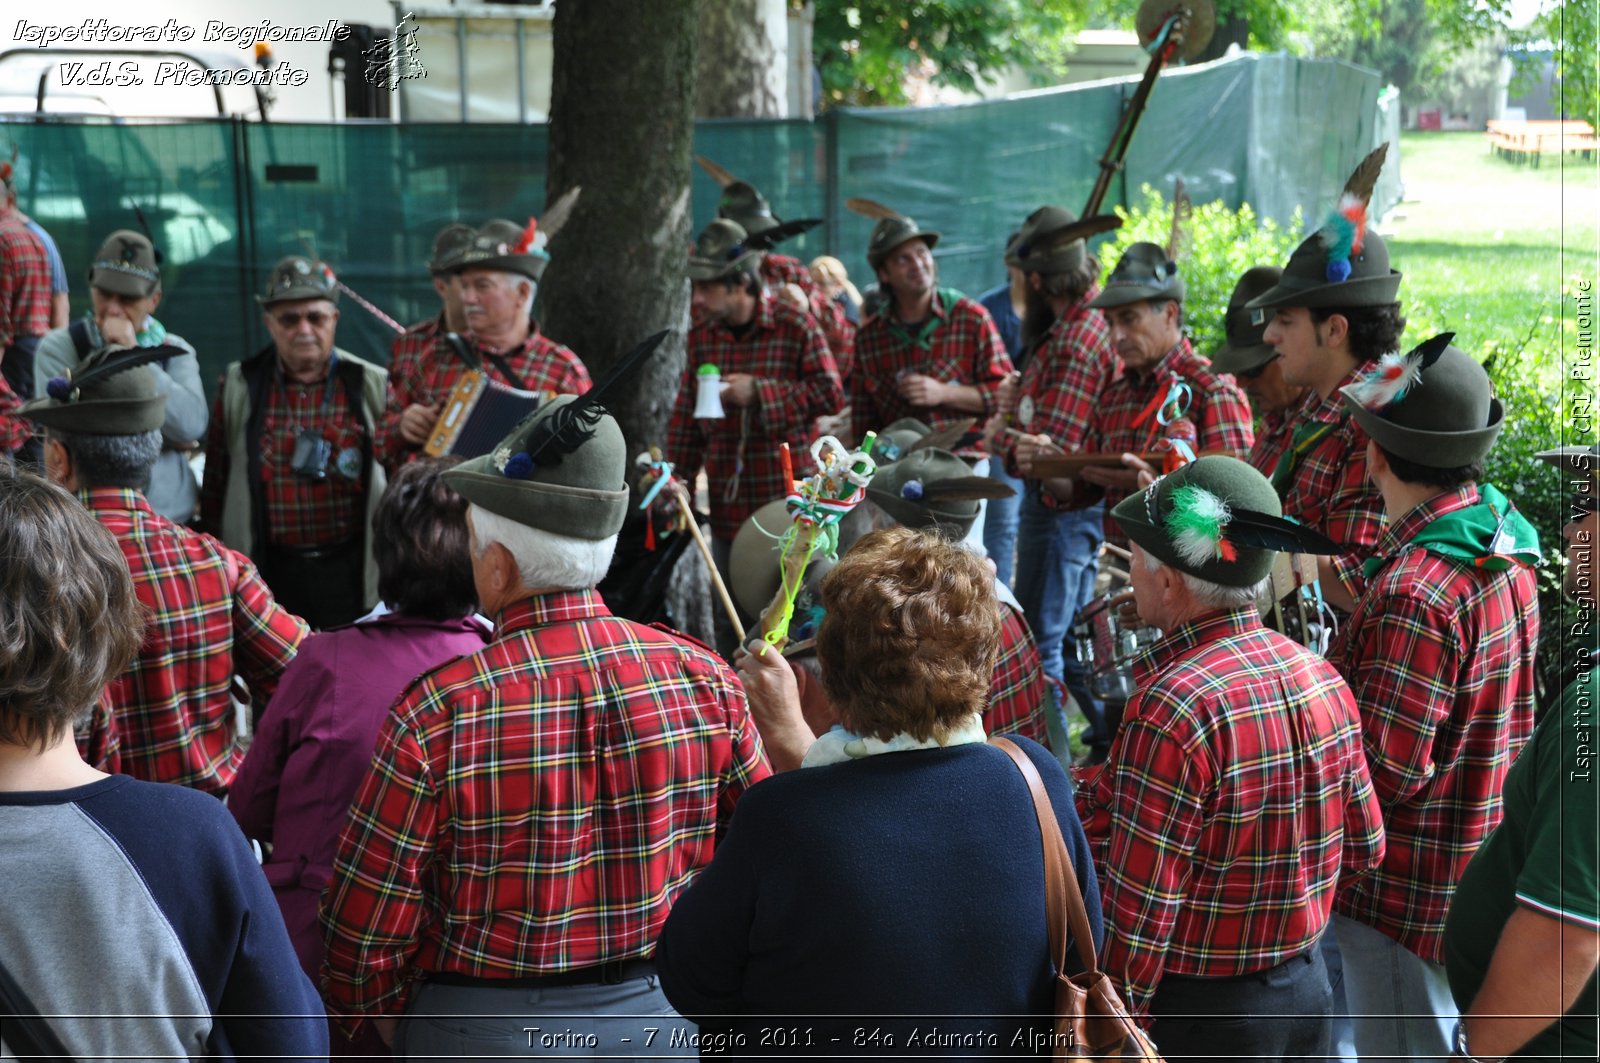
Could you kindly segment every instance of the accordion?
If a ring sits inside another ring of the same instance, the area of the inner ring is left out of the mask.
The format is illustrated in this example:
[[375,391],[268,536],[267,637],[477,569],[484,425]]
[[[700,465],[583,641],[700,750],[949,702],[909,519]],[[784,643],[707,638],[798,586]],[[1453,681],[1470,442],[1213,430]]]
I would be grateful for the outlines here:
[[477,457],[491,452],[518,423],[556,395],[550,391],[535,392],[517,389],[490,379],[480,370],[467,370],[454,387],[424,448],[425,453],[435,456]]

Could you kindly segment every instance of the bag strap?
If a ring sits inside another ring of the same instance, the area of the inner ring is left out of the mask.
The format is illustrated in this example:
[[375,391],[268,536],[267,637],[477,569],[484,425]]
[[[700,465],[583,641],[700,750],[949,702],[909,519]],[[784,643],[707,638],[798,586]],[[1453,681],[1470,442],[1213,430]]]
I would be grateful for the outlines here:
[[1098,971],[1092,932],[1078,881],[1057,819],[1040,775],[1029,757],[1011,739],[993,736],[988,743],[1006,753],[1017,766],[1030,790],[1043,841],[1048,930],[1052,957],[1058,972],[1064,972],[1066,956],[1066,925],[1069,921],[1072,934],[1085,970],[1092,973]]
[[0,961],[0,1016],[5,1019],[5,1042],[21,1058],[32,1058],[44,1060],[48,1063],[77,1063],[55,1032],[41,1016],[37,1007],[11,975],[4,963]]
[[[469,368],[482,371],[482,361],[468,347],[463,337],[453,331],[446,334],[446,341]],[[521,376],[515,372],[507,359],[502,355],[490,352],[488,356],[491,362],[513,386],[519,390],[527,390]]]

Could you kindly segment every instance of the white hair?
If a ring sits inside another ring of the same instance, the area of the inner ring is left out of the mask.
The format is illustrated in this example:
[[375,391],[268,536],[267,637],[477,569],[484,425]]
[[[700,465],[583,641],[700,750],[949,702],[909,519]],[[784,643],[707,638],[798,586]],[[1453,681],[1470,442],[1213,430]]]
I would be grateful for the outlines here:
[[617,534],[594,542],[529,527],[471,503],[469,511],[474,555],[481,558],[489,545],[498,542],[509,551],[516,563],[523,586],[528,589],[582,590],[595,587],[607,574],[617,542]]
[[1172,567],[1181,577],[1190,595],[1198,605],[1208,609],[1234,609],[1254,604],[1266,593],[1271,581],[1270,573],[1249,586],[1239,587],[1220,584],[1192,575],[1162,561],[1149,551],[1141,550],[1146,570],[1153,573],[1162,567]]

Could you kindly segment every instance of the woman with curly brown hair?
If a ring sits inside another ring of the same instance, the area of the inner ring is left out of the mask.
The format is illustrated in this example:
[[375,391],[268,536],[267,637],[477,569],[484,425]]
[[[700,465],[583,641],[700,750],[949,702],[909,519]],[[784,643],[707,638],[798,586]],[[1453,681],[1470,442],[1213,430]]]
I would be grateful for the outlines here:
[[[1004,752],[986,745],[982,717],[1001,633],[991,574],[976,555],[928,533],[898,527],[864,536],[824,579],[817,649],[824,687],[842,723],[811,745],[801,770],[774,776],[747,791],[711,864],[677,902],[658,941],[656,960],[668,998],[679,1011],[700,1023],[704,1044],[726,1044],[737,1055],[1029,1054],[1052,1026],[1054,976],[1047,949],[1042,848],[1029,788]],[[1048,750],[1026,739],[1016,738],[1044,780],[1098,937],[1101,909],[1092,864],[1066,776]]]
[[144,621],[124,556],[115,539],[76,498],[37,476],[0,471],[0,851],[5,854],[5,903],[0,906],[0,965],[33,1008],[13,1002],[3,1025],[4,1052],[26,1057],[51,1050],[75,1058],[315,1058],[326,1053],[326,1033],[314,989],[296,964],[278,909],[245,840],[217,799],[196,790],[101,773],[79,758],[72,727],[139,649]]

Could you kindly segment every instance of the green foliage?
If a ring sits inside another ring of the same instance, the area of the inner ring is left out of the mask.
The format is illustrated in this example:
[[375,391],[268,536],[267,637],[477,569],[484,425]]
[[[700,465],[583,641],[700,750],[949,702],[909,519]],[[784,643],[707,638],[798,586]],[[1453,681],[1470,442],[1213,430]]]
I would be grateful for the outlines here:
[[1542,46],[1548,44],[1554,51],[1555,75],[1559,82],[1559,94],[1553,98],[1566,118],[1586,120],[1600,130],[1600,72],[1595,59],[1600,52],[1600,14],[1597,10],[1597,0],[1565,0],[1559,3],[1546,0],[1546,5],[1530,27],[1515,40],[1523,48],[1514,54],[1522,78],[1534,77],[1543,60]]
[[[1573,491],[1566,477],[1533,455],[1557,445],[1595,443],[1595,364],[1573,362],[1564,370],[1560,361],[1551,364],[1551,348],[1577,350],[1576,301],[1580,277],[1569,277],[1563,295],[1569,311],[1558,320],[1538,322],[1518,344],[1490,343],[1486,363],[1497,395],[1507,407],[1506,427],[1485,461],[1485,479],[1503,489],[1539,532],[1545,561],[1538,574],[1542,631],[1538,667],[1546,698],[1554,697],[1566,683],[1565,668],[1580,658],[1580,648],[1593,645],[1593,636],[1574,635],[1577,607],[1563,598],[1562,585],[1566,561],[1560,529],[1570,521]],[[1415,332],[1418,339],[1432,333]]]
[[982,79],[1012,65],[1035,69],[1058,63],[1084,19],[1087,0],[816,0],[813,30],[813,55],[823,80],[824,104],[897,105],[907,102],[907,79],[924,73],[936,84],[972,91]]
[[[1186,286],[1184,322],[1197,352],[1208,356],[1225,340],[1224,321],[1229,297],[1241,274],[1259,265],[1282,265],[1300,241],[1302,225],[1298,212],[1288,229],[1269,219],[1259,219],[1247,203],[1234,211],[1220,201],[1194,207],[1186,227],[1178,265]],[[1096,249],[1105,277],[1130,244],[1143,240],[1165,246],[1171,231],[1172,207],[1158,191],[1146,184],[1141,190],[1142,201],[1132,209],[1115,208],[1124,223],[1111,239]]]

